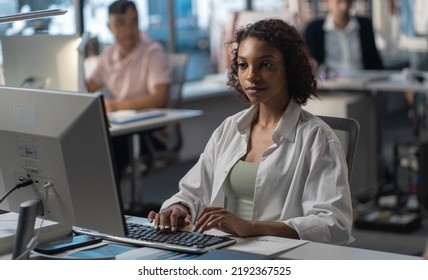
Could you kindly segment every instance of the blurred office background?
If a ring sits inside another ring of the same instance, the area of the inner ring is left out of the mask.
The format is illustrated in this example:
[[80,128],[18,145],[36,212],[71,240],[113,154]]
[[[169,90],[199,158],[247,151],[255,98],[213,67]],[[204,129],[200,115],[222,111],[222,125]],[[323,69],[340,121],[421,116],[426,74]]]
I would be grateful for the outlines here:
[[[324,1],[305,0],[236,0],[232,1],[224,0],[135,0],[140,16],[139,20],[141,30],[147,32],[149,36],[161,42],[169,52],[183,52],[190,55],[187,79],[192,80],[202,79],[205,75],[224,71],[227,61],[224,44],[230,37],[232,30],[238,25],[267,16],[274,16],[281,17],[301,28],[310,20],[318,16],[323,16],[326,12],[326,7]],[[86,31],[92,37],[96,37],[102,47],[113,42],[113,38],[107,27],[108,14],[107,9],[112,0],[0,0],[1,9],[0,16],[16,13],[37,10],[59,8],[67,10],[66,14],[62,16],[0,25],[0,35],[33,35],[37,33],[46,33],[52,35],[79,35]],[[377,34],[377,44],[382,53],[386,65],[393,68],[405,66],[409,61],[409,50],[418,52],[426,50],[426,42],[423,38],[427,27],[423,12],[413,12],[414,16],[421,16],[423,20],[403,17],[399,10],[406,11],[405,1],[399,0],[355,0],[354,8],[355,12],[372,18]],[[414,11],[423,11],[426,7],[422,1],[412,1],[423,8]]]

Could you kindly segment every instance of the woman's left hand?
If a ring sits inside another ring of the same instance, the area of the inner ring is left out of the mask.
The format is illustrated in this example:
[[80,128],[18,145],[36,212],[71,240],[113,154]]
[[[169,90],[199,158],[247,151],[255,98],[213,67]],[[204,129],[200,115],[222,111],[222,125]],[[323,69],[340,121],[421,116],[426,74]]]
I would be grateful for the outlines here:
[[207,207],[202,210],[199,214],[196,220],[195,226],[193,231],[203,232],[212,229],[216,229],[232,234],[237,235],[241,237],[247,237],[252,235],[252,226],[251,222],[242,219],[236,216],[226,209],[219,207]]

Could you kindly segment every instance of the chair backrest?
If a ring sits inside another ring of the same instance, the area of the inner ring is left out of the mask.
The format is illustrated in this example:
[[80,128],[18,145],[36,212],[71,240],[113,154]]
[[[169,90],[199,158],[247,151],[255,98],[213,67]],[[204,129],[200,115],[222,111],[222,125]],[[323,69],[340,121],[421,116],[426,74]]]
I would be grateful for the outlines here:
[[[168,108],[180,108],[182,100],[182,91],[183,85],[186,79],[186,72],[188,60],[188,55],[179,53],[168,53],[169,64],[171,69],[171,81],[169,101]],[[169,134],[169,138],[166,144],[169,151],[173,152],[177,152],[181,149],[182,145],[182,138],[180,126],[177,122],[176,124],[168,125]]]
[[332,128],[341,143],[346,156],[346,159],[348,167],[348,176],[349,182],[351,179],[353,162],[355,153],[357,146],[360,128],[358,121],[354,119],[337,117],[327,116],[317,116],[319,117]]
[[168,54],[169,63],[171,70],[171,76],[172,82],[170,88],[169,108],[178,108],[181,106],[182,96],[182,88],[186,78],[186,72],[188,60],[188,54],[173,53]]

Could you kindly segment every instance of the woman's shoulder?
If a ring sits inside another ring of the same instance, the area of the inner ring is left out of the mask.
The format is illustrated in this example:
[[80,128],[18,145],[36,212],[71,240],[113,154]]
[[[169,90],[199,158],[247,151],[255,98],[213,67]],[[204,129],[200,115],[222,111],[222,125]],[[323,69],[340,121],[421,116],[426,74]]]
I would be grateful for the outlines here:
[[330,126],[318,116],[311,113],[305,110],[302,110],[300,116],[299,123],[300,121],[301,128],[302,130],[307,132],[308,133],[312,133],[319,134],[326,138],[326,140],[332,141],[333,140],[337,140],[336,134]]

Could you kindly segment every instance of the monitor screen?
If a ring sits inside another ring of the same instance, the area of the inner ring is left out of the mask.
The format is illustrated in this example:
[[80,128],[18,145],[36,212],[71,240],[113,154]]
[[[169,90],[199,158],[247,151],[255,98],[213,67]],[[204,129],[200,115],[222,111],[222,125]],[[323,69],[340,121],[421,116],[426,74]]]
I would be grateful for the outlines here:
[[30,36],[3,36],[0,38],[3,54],[3,73],[6,86],[15,87],[77,91],[82,91],[79,78],[79,56],[78,47],[81,39],[73,35],[61,35],[55,36],[44,34],[38,34]]
[[[42,200],[45,218],[65,224],[87,228],[119,236],[124,236],[125,230],[121,199],[112,158],[109,129],[102,96],[97,94],[87,94],[47,90],[0,87],[0,198],[4,195],[24,178],[33,180],[33,185],[13,191],[0,206],[3,210],[19,212],[21,203],[35,199]],[[52,186],[45,190],[45,183]]]

